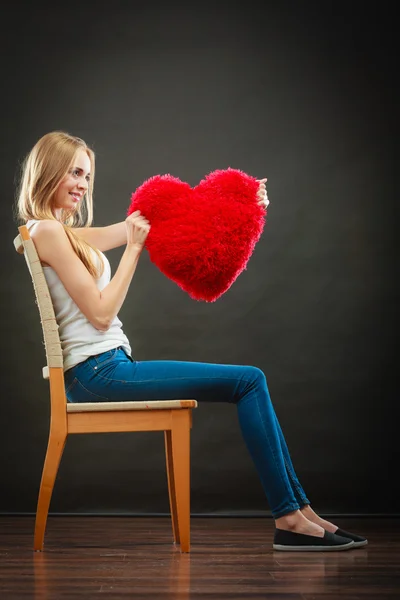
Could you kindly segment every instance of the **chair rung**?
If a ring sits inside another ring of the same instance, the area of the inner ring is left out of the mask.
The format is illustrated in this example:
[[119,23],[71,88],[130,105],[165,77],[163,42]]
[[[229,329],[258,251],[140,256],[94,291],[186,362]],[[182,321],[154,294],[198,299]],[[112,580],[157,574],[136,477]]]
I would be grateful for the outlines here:
[[67,403],[67,413],[78,412],[95,412],[112,411],[143,410],[172,409],[176,409],[197,408],[197,400],[188,399],[190,400],[174,400],[138,401],[107,402],[85,403]]

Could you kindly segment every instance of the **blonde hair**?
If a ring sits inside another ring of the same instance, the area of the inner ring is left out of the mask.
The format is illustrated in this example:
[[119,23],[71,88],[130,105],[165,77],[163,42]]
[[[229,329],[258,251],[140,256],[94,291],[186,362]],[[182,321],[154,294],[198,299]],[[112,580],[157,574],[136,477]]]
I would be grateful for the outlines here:
[[[41,137],[25,158],[22,164],[22,169],[16,201],[16,218],[24,223],[31,219],[42,219],[57,220],[51,211],[55,194],[60,183],[67,174],[79,150],[84,150],[90,159],[91,167],[91,177],[87,191],[76,209],[72,211],[62,210],[62,222],[64,229],[75,252],[90,273],[95,278],[100,277],[105,268],[98,249],[76,235],[71,228],[91,226],[93,219],[93,191],[95,160],[94,153],[81,138],[73,136],[63,131],[53,131]],[[100,268],[95,265],[91,250],[98,255]]]

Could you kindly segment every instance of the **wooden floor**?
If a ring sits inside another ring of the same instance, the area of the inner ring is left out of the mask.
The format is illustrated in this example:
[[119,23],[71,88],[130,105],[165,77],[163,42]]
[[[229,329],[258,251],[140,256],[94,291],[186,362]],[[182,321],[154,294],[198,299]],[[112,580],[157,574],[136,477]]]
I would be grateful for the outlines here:
[[347,530],[364,535],[369,539],[368,547],[342,552],[316,553],[287,553],[272,551],[273,521],[267,518],[192,518],[192,550],[190,555],[182,555],[171,542],[171,526],[168,518],[106,517],[49,517],[44,553],[33,553],[33,517],[0,517],[0,600],[38,599],[42,600],[107,598],[112,599],[142,598],[147,599],[216,599],[356,600],[362,599],[373,600],[400,599],[400,521],[395,519],[334,519],[335,524]]

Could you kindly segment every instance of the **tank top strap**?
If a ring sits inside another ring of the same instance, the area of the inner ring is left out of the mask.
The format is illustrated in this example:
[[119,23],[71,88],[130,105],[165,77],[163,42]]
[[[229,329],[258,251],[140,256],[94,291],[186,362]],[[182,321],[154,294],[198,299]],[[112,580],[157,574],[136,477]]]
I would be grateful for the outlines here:
[[25,225],[30,232],[32,228],[40,222],[40,220],[32,219],[30,220],[28,220]]

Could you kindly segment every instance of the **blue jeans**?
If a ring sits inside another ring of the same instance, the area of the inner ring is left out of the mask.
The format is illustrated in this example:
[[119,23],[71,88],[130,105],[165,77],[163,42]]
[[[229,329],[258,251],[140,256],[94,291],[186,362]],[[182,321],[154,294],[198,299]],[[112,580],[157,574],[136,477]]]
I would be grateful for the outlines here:
[[236,404],[242,434],[259,475],[272,515],[276,519],[309,503],[295,473],[286,443],[271,401],[264,373],[258,367],[177,361],[135,361],[120,348],[114,349],[91,357],[65,372],[65,388],[68,402],[138,401],[192,398],[200,402],[224,402]]

